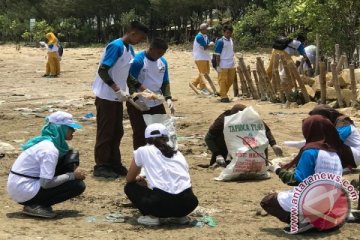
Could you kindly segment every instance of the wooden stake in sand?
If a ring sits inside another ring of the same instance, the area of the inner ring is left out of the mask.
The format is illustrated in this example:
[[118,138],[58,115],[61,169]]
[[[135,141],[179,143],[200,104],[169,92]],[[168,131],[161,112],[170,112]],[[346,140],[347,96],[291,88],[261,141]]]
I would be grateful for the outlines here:
[[251,80],[251,75],[250,75],[248,70],[245,64],[243,57],[239,57],[239,66],[244,76],[250,91],[253,98],[254,99],[259,99],[259,95],[258,95],[253,83],[252,78]]
[[197,88],[190,82],[189,81],[189,86],[198,96],[200,94]]
[[343,68],[343,67],[346,57],[345,55],[341,55],[337,65],[336,70],[337,72],[341,72]]
[[235,76],[233,80],[233,89],[234,97],[238,97],[239,96],[239,92],[238,81],[236,76],[236,72],[235,75]]
[[270,81],[266,73],[263,62],[261,58],[262,57],[257,57],[257,70],[259,75],[259,77],[260,75],[264,82],[264,86],[267,92],[268,98],[269,96],[270,100],[274,100],[275,98],[275,94],[270,82]]
[[335,62],[339,62],[340,58],[340,45],[339,44],[335,44]]
[[257,89],[258,95],[259,95],[262,100],[264,96],[264,92],[261,86],[260,87],[258,76],[256,70],[253,70],[252,73],[254,77],[255,83]]
[[281,82],[282,87],[285,93],[286,98],[289,103],[291,100],[291,88],[292,90],[291,83],[291,74],[289,69],[287,63],[286,59],[282,56],[281,57],[281,62],[283,66],[284,71],[286,76]]
[[250,95],[247,84],[242,71],[239,65],[238,64],[237,70],[241,86],[242,96],[245,97],[250,97]]
[[214,84],[212,80],[209,75],[210,74],[204,73],[203,76],[207,81],[209,84],[213,92],[213,94],[217,95],[216,94],[218,93]]
[[327,61],[327,72],[331,72],[331,63],[332,59],[330,58],[328,58]]
[[326,104],[326,67],[324,62],[320,62],[319,69],[320,67],[320,75],[319,79],[320,83],[321,97],[321,104]]
[[294,63],[293,62],[289,62],[288,66],[290,71],[294,76],[297,82],[298,83],[304,98],[305,103],[306,103],[310,102],[310,98],[307,91],[304,83],[299,73],[298,72],[296,67]]
[[357,99],[357,90],[355,76],[354,67],[355,69],[354,64],[350,64],[349,66],[350,74],[350,78],[352,93],[352,104],[356,104],[355,103]]
[[319,59],[320,55],[319,57],[320,42],[319,37],[320,39],[318,32],[316,35],[316,49],[315,64],[315,75],[318,75],[319,73]]
[[332,64],[331,66],[332,72],[332,76],[333,84],[335,89],[338,102],[340,108],[344,107],[343,99],[341,93],[340,85],[338,79],[338,74],[336,64]]

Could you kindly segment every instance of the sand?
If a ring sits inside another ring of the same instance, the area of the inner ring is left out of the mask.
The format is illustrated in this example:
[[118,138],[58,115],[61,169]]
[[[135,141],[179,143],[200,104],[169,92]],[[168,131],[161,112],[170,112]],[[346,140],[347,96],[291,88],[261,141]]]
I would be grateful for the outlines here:
[[[1,198],[0,219],[0,239],[289,239],[317,238],[336,239],[359,239],[360,230],[356,224],[347,224],[339,230],[328,233],[312,233],[299,236],[287,236],[282,230],[286,225],[271,216],[258,216],[259,203],[263,196],[273,190],[290,189],[273,174],[271,179],[262,181],[217,182],[212,179],[220,174],[220,169],[203,169],[196,165],[209,162],[210,155],[202,138],[213,120],[224,110],[236,103],[251,105],[259,112],[287,156],[297,150],[282,145],[284,140],[301,140],[301,121],[316,103],[312,103],[296,108],[284,109],[281,104],[233,98],[232,103],[221,103],[214,97],[197,97],[188,86],[188,81],[195,77],[197,73],[190,51],[171,49],[164,55],[168,59],[172,91],[175,102],[180,150],[183,152],[189,162],[194,193],[199,197],[200,206],[207,209],[218,222],[217,226],[213,228],[206,226],[202,227],[167,225],[153,228],[149,228],[136,224],[136,218],[140,215],[137,210],[127,206],[128,201],[123,191],[125,180],[121,178],[116,180],[99,180],[92,177],[92,171],[94,163],[93,151],[95,140],[96,125],[92,118],[82,122],[84,129],[77,132],[70,144],[80,151],[81,157],[80,167],[87,172],[86,184],[88,189],[78,198],[53,206],[58,216],[55,220],[32,219],[21,214],[22,206],[12,201],[6,194],[6,183],[9,170],[19,151],[19,145],[29,138],[38,134],[43,123],[43,118],[52,110],[62,110],[70,112],[80,120],[86,113],[96,114],[91,86],[102,50],[98,48],[65,49],[61,67],[61,77],[54,79],[42,78],[46,61],[46,50],[23,47],[17,52],[14,45],[2,45],[0,49],[0,141],[8,143],[15,147],[15,151],[10,151],[4,158],[0,159],[0,194]],[[121,150],[124,164],[128,167],[132,157],[132,132],[129,120],[124,119],[125,134],[122,141]],[[120,212],[127,217],[125,223],[113,223],[105,220],[105,213]],[[261,56],[267,62],[268,53],[244,53],[245,62],[253,67],[257,56]],[[358,124],[360,116],[356,110],[344,109]],[[217,87],[216,72],[211,70],[211,76]],[[356,173],[344,176],[350,180],[357,177]],[[270,159],[275,157],[274,152],[270,150]],[[232,89],[229,96],[233,97]]]

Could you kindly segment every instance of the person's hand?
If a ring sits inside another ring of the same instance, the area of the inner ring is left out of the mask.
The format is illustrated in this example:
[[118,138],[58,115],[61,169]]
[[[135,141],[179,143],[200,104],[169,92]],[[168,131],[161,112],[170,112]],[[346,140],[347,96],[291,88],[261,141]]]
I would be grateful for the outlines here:
[[144,176],[142,176],[138,175],[136,178],[137,185],[138,184],[141,186],[147,186],[147,182]]
[[174,104],[172,100],[171,99],[167,99],[166,101],[169,108],[171,112],[171,114],[174,114],[175,112]]
[[221,166],[225,166],[226,164],[224,157],[221,155],[217,155],[216,158],[216,163]]
[[212,47],[216,44],[212,41],[210,41],[208,45],[210,47]]
[[115,92],[115,93],[117,97],[118,101],[122,102],[127,100],[131,97],[130,96],[127,92],[123,91],[120,89],[119,90]]
[[82,170],[77,169],[74,171],[75,179],[82,180],[84,180],[86,177],[86,175],[84,171]]
[[216,70],[219,74],[222,70],[218,65],[216,68]]
[[282,168],[277,164],[272,164],[274,165],[270,165],[268,166],[268,170],[275,173],[277,169],[278,169]]
[[272,148],[276,156],[281,157],[283,156],[283,152],[281,147],[275,144],[275,145],[272,146]]

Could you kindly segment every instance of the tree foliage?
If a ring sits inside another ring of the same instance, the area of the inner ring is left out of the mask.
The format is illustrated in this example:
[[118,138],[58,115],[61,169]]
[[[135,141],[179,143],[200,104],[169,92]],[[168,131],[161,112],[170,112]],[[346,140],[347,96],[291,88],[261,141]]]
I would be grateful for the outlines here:
[[[136,19],[146,23],[150,28],[150,37],[161,36],[172,42],[179,43],[191,41],[201,23],[207,22],[216,30],[209,33],[215,37],[219,37],[221,25],[227,23],[233,24],[235,28],[234,37],[239,49],[252,49],[256,47],[270,47],[273,39],[278,35],[296,36],[300,31],[307,35],[309,44],[314,41],[317,32],[321,35],[321,48],[324,53],[333,53],[334,43],[339,43],[344,51],[350,54],[360,41],[360,1],[346,0],[209,0],[176,0],[172,1],[164,0],[42,0],[0,0],[0,41],[13,41],[39,39],[48,26],[59,36],[61,41],[69,41],[83,43],[106,42],[123,34],[125,25],[131,20]],[[29,18],[35,18],[37,22],[37,28],[31,32],[29,28]]]

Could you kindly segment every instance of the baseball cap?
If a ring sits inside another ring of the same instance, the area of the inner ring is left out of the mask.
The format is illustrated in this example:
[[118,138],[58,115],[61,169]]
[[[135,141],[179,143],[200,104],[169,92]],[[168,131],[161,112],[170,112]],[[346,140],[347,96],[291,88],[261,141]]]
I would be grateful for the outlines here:
[[77,129],[81,129],[82,127],[82,126],[74,121],[73,116],[69,113],[61,111],[58,111],[51,114],[47,117],[49,123],[51,123],[61,125],[65,125],[72,128]]
[[148,139],[146,138],[163,137],[169,137],[169,133],[166,127],[162,124],[158,123],[156,123],[148,125],[146,129],[145,130],[145,138]]

